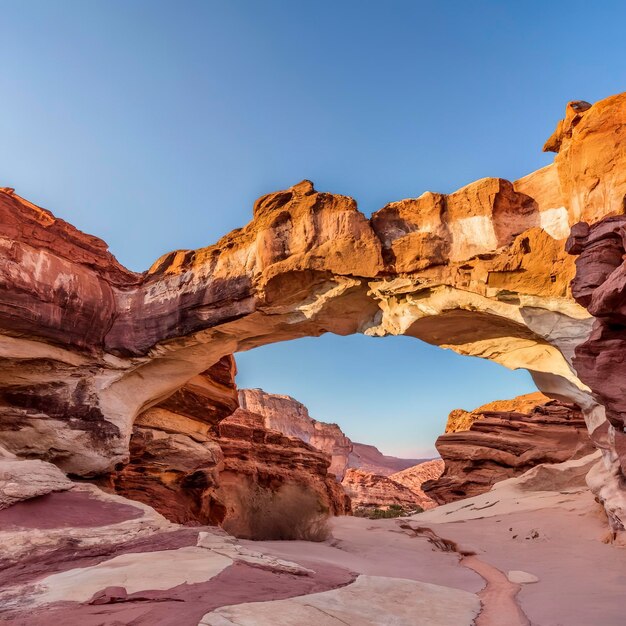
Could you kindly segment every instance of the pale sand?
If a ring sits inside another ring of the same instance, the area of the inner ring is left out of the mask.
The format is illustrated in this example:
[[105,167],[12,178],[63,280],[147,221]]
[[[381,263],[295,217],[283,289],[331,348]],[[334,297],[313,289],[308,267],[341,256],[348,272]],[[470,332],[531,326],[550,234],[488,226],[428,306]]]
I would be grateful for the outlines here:
[[[321,544],[302,542],[248,542],[264,552],[295,561],[305,558],[342,566],[361,574],[407,579],[435,584],[476,593],[485,588],[480,595],[484,609],[475,623],[479,626],[623,626],[626,622],[626,604],[623,600],[623,590],[626,584],[626,549],[603,542],[607,535],[607,524],[602,510],[586,488],[574,485],[563,491],[530,491],[529,487],[545,487],[533,473],[529,477],[502,482],[489,493],[432,510],[405,520],[371,520],[346,517],[333,519],[333,539]],[[443,552],[422,532],[429,529],[431,540],[437,536],[455,542],[460,552],[475,552],[475,556],[461,557],[457,552]],[[510,570],[519,570],[538,577],[537,583],[522,585],[511,583],[506,576]]]

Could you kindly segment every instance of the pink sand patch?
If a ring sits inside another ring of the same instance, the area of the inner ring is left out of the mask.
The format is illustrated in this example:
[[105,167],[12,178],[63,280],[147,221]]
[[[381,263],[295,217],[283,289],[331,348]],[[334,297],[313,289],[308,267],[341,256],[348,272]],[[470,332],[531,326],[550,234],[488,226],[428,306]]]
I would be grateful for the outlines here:
[[32,529],[81,528],[103,526],[138,518],[143,516],[143,511],[136,507],[111,501],[100,500],[93,497],[88,493],[80,491],[69,491],[49,494],[18,503],[6,509],[0,511],[0,530],[5,531],[9,530]]
[[315,570],[315,575],[301,576],[264,570],[241,563],[235,563],[207,582],[189,585],[185,584],[163,591],[147,591],[130,594],[120,603],[98,605],[63,603],[29,611],[27,616],[11,615],[5,623],[14,626],[48,626],[53,623],[68,626],[119,626],[126,624],[141,626],[196,626],[203,615],[222,606],[250,602],[277,600],[324,591],[344,586],[354,581],[356,575],[342,568],[316,563],[304,562],[303,566]]

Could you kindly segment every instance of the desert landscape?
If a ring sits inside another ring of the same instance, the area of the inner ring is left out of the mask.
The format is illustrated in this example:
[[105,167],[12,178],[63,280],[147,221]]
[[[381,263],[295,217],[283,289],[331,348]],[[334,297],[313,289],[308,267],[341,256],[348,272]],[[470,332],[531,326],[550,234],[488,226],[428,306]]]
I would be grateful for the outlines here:
[[[571,101],[544,149],[556,152],[554,163],[515,182],[487,177],[448,195],[427,192],[417,198],[391,202],[367,219],[352,198],[319,191],[308,180],[256,200],[252,221],[206,249],[171,251],[140,275],[120,266],[103,241],[80,231],[7,188],[0,190],[1,371],[0,412],[0,621],[7,624],[286,625],[622,625],[626,499],[626,412],[621,391],[625,322],[626,93],[594,103]],[[441,459],[404,459],[383,455],[371,442],[354,443],[338,425],[315,420],[296,398],[236,386],[236,353],[267,344],[326,333],[405,336],[530,372],[540,392],[451,413],[436,446]]]
[[0,626],[626,626],[626,96],[624,76],[626,4],[620,3],[393,0],[318,0],[314,3],[273,0],[0,0],[3,19],[0,177]]

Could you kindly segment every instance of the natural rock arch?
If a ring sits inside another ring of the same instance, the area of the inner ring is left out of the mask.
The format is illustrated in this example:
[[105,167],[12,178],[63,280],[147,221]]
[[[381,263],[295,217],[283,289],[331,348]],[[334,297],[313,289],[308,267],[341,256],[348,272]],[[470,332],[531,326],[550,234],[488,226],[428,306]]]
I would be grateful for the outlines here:
[[548,147],[559,150],[555,163],[513,183],[492,177],[480,180],[448,195],[427,192],[418,198],[391,203],[367,219],[349,197],[317,192],[309,180],[256,201],[253,221],[206,249],[176,251],[162,257],[142,276],[120,267],[101,241],[85,235],[6,189],[0,195],[3,227],[1,277],[5,296],[0,304],[1,354],[3,359],[0,425],[3,443],[10,449],[53,460],[70,472],[86,475],[105,471],[126,458],[132,423],[138,413],[168,396],[225,355],[268,343],[324,333],[406,334],[463,353],[491,359],[511,368],[528,368],[542,392],[577,402],[584,409],[590,433],[611,461],[615,459],[615,429],[605,421],[603,408],[579,379],[572,360],[575,347],[587,340],[594,319],[571,296],[569,285],[575,274],[574,259],[565,252],[565,239],[574,223],[624,212],[626,140],[621,134],[626,125],[626,95],[617,96],[588,107],[571,103]]

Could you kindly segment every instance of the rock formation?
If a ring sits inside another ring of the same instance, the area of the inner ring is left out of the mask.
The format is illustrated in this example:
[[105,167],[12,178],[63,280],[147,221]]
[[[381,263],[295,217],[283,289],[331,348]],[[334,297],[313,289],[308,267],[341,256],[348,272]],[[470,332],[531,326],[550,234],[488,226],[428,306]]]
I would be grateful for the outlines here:
[[[440,478],[423,483],[423,491],[440,504],[446,503],[486,492],[497,482],[520,475],[536,465],[547,463],[558,463],[590,454],[595,449],[589,437],[581,411],[574,405],[539,397],[535,393],[508,401],[500,401],[466,413],[474,418],[467,431],[449,429],[437,439],[436,446],[445,464],[445,469]],[[455,429],[458,425],[458,410],[452,412],[449,419]],[[529,409],[529,399],[534,397],[537,401]]]
[[307,407],[293,398],[288,396],[267,393],[261,389],[241,389],[239,393],[239,401],[241,408],[261,416],[267,429],[278,431],[289,437],[295,437],[309,444],[315,448],[331,456],[331,463],[329,471],[341,480],[348,464],[348,457],[352,449],[352,442],[341,430],[338,425],[318,421],[310,417]]
[[625,296],[626,273],[624,262],[626,255],[626,217],[617,216],[606,218],[591,226],[582,223],[575,226],[567,243],[568,251],[579,255],[576,261],[576,276],[572,284],[573,295],[579,303],[587,308],[596,318],[592,332],[586,341],[576,347],[574,362],[581,379],[593,390],[594,396],[605,408],[607,421],[598,423],[594,431],[594,439],[605,452],[606,464],[602,472],[600,467],[590,479],[592,487],[605,504],[614,530],[623,530],[626,525],[626,492],[620,489],[626,473],[626,404],[622,391],[623,357],[626,346],[626,333]]
[[[441,458],[423,462],[416,465],[390,475],[389,478],[395,482],[404,486],[426,499],[431,500],[424,492],[422,488],[423,483],[429,480],[435,480],[439,478],[444,470],[444,462]],[[422,506],[422,508],[431,508],[431,506]]]
[[282,487],[293,487],[300,491],[307,492],[314,496],[320,511],[336,515],[348,514],[351,510],[350,501],[333,474],[329,473],[330,459],[328,455],[295,437],[288,437],[277,431],[267,429],[263,416],[240,408],[220,423],[217,428],[219,444],[223,452],[223,466],[220,470],[216,496],[225,507],[222,523],[227,530],[237,536],[249,536],[251,532],[248,515],[259,499],[281,491]]
[[399,506],[405,511],[414,510],[421,506],[421,501],[418,495],[406,487],[395,482],[386,477],[374,474],[357,469],[348,469],[341,484],[351,499],[354,512],[358,513],[364,509],[385,509],[390,506]]
[[382,454],[375,446],[353,442],[336,423],[321,422],[310,417],[307,407],[297,400],[289,396],[268,393],[260,389],[241,389],[239,393],[239,401],[242,408],[263,416],[266,428],[279,431],[288,436],[296,437],[331,456],[332,460],[330,471],[341,481],[348,467],[383,476],[405,469],[424,461],[424,459],[403,459]]
[[141,413],[135,421],[130,442],[130,462],[108,475],[101,483],[117,493],[152,506],[171,521],[179,523],[221,523],[225,515],[225,507],[216,495],[219,482],[219,469],[223,464],[224,454],[213,427],[229,416],[238,408],[237,389],[235,383],[236,366],[232,356],[226,356],[206,371],[194,377],[172,395],[157,405]]
[[[124,496],[150,505],[172,522],[184,524],[223,524],[237,534],[242,533],[247,513],[258,490],[278,491],[282,486],[295,486],[304,492],[313,494],[323,510],[339,515],[350,512],[350,503],[329,468],[332,460],[329,455],[293,436],[286,436],[271,426],[262,414],[239,408],[238,392],[235,382],[236,366],[232,356],[226,356],[208,370],[195,377],[170,397],[139,415],[133,428],[130,446],[130,462],[99,481],[102,486]],[[245,405],[258,411],[271,412],[273,396],[259,391],[257,404],[245,403],[246,392],[239,394]]]
[[[384,476],[353,468],[347,470],[342,484],[351,500],[354,513],[364,509],[385,509],[394,505],[400,507],[405,511],[409,511],[417,509],[427,509],[437,506],[435,502],[421,490],[421,483],[428,479],[424,477],[420,483],[418,466],[403,471],[412,473],[410,479],[406,473],[397,481],[390,476]],[[433,472],[431,468],[425,472],[427,477],[438,477],[441,472]]]
[[[596,483],[616,529],[626,517],[622,487],[624,448],[617,428],[619,403],[604,386],[593,388],[599,378],[584,361],[584,349],[574,363],[574,350],[589,340],[594,313],[614,322],[620,315],[594,306],[616,302],[615,297],[593,295],[589,312],[581,304],[581,285],[598,282],[588,276],[575,286],[579,302],[574,301],[568,285],[574,276],[574,257],[565,252],[564,240],[574,224],[623,214],[626,189],[626,94],[621,94],[589,106],[579,102],[568,104],[566,117],[545,147],[558,152],[554,163],[515,182],[486,177],[449,195],[426,192],[417,198],[392,202],[367,220],[351,198],[316,191],[308,180],[256,201],[252,221],[206,249],[173,251],[159,259],[141,276],[121,268],[100,240],[82,233],[4,188],[0,193],[0,358],[0,443],[17,456],[53,462],[67,472],[85,477],[105,473],[128,461],[130,439],[136,419],[229,354],[273,342],[325,333],[405,334],[465,354],[488,358],[511,368],[527,368],[543,393],[580,405],[594,442],[605,452],[606,472]],[[593,334],[596,349],[607,348],[599,362],[611,359],[613,325],[600,322]],[[614,265],[615,249],[604,244],[594,271]],[[586,234],[577,226],[573,234],[585,240]],[[586,369],[585,381],[580,379],[576,368]],[[604,401],[608,403],[610,421],[606,421]]]
[[467,411],[463,409],[455,409],[451,411],[448,417],[445,429],[445,433],[449,433],[470,430],[471,425],[478,419],[483,419],[486,414],[494,412],[505,412],[528,413],[538,405],[549,401],[551,399],[540,392],[534,392],[516,397],[512,399],[492,401],[478,408],[471,411]]

